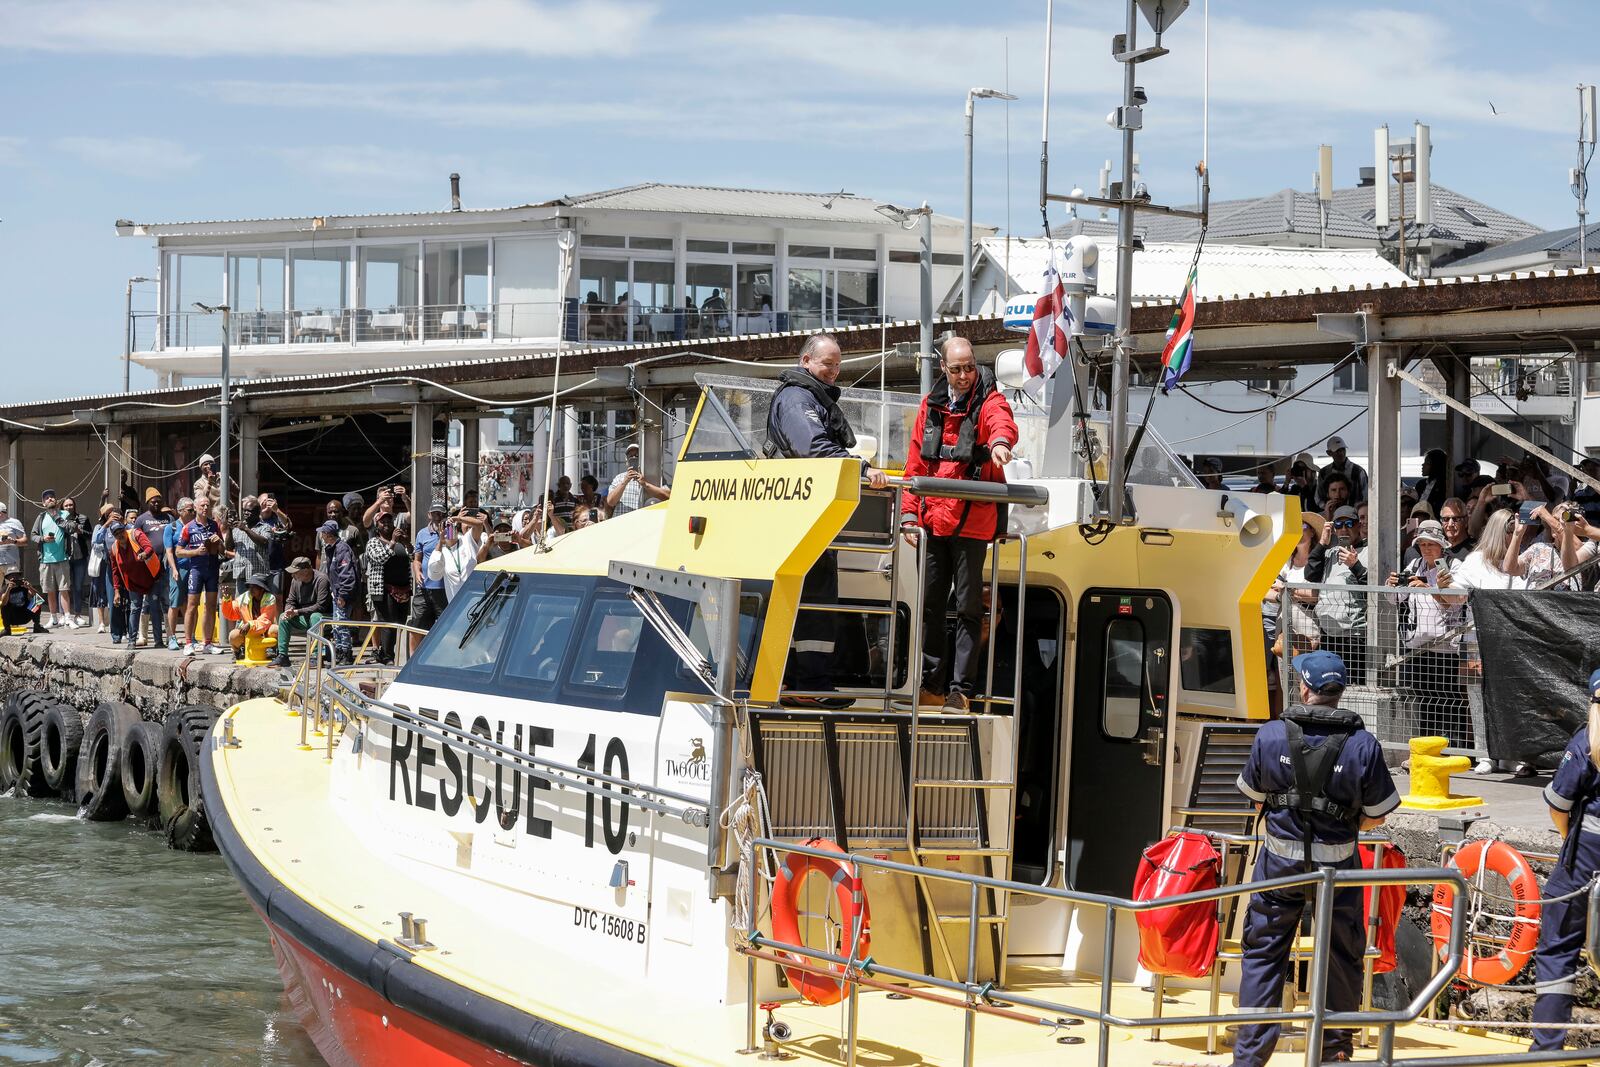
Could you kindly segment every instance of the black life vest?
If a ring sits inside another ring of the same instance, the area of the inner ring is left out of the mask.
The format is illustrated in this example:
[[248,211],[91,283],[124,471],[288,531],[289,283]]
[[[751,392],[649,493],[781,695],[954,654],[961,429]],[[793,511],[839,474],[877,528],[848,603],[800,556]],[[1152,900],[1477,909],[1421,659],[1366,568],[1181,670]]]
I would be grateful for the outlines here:
[[[976,384],[965,399],[964,409],[956,412],[947,412],[950,403],[948,378],[941,378],[927,397],[924,431],[921,446],[921,458],[931,464],[955,461],[968,467],[968,477],[976,477],[978,471],[989,458],[989,449],[976,441],[978,425],[983,404],[996,387],[992,370],[979,366]],[[944,444],[944,424],[947,414],[961,418],[955,445]]]
[[[1321,815],[1359,830],[1361,809],[1339,803],[1326,796],[1326,789],[1345,746],[1351,735],[1365,726],[1359,715],[1338,708],[1296,705],[1283,713],[1287,750],[1293,775],[1293,784],[1289,790],[1266,793],[1262,810],[1292,810],[1301,816],[1305,860],[1312,856],[1313,830],[1310,815]],[[1302,723],[1328,729],[1328,734],[1319,745],[1307,743]]]
[[846,451],[856,444],[856,438],[838,402],[841,392],[838,387],[825,384],[802,368],[789,368],[779,375],[780,384],[773,394],[769,406],[766,429],[767,440],[763,447],[763,454],[768,458],[804,458],[785,437],[774,417],[779,396],[788,388],[800,388],[808,391],[825,410],[825,427],[828,437]]

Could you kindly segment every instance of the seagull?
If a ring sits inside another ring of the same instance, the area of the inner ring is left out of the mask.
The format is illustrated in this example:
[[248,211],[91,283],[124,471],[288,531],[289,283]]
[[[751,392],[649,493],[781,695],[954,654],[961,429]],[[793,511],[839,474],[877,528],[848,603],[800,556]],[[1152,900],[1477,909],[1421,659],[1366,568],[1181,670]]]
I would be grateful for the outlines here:
[[1492,100],[1488,100],[1489,104],[1492,114],[1497,116],[1498,112],[1494,105]]

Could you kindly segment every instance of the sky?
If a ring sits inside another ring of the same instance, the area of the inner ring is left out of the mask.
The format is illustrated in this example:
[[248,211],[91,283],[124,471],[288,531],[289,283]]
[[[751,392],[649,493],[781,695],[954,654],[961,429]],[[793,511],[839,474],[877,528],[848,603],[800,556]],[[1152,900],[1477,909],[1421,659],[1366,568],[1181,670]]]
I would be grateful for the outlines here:
[[[449,173],[461,173],[465,207],[503,207],[648,180],[857,194],[962,213],[964,93],[972,86],[1011,87],[1019,102],[978,101],[975,219],[1024,236],[1040,233],[1038,190],[1045,2],[952,2],[676,3],[618,0],[0,0],[0,235],[0,404],[120,389],[126,279],[156,272],[152,240],[115,236],[114,219],[146,222],[446,209]],[[1372,160],[1372,128],[1387,122],[1398,140],[1420,119],[1433,128],[1433,180],[1549,229],[1576,224],[1566,170],[1575,162],[1578,82],[1600,82],[1600,5],[1590,0],[1388,0],[1210,0],[1210,164],[1214,198],[1309,188],[1319,143],[1333,144],[1336,184],[1347,187]],[[1103,120],[1121,98],[1121,69],[1109,56],[1124,16],[1109,0],[1057,0],[1049,123],[1051,191],[1094,187],[1101,162],[1119,156],[1117,135]],[[1163,41],[1173,53],[1139,68],[1149,99],[1139,146],[1143,176],[1156,202],[1181,203],[1195,198],[1194,164],[1202,155],[1203,0],[1194,0]],[[138,287],[136,308],[153,308],[153,286]],[[134,388],[153,386],[153,375],[134,367]]]

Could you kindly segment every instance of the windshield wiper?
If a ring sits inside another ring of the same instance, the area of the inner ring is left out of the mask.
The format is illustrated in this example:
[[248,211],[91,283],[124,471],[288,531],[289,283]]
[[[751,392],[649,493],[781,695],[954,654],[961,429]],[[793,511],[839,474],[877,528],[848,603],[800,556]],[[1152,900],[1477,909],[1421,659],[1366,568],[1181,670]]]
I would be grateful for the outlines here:
[[520,579],[520,574],[500,570],[490,583],[479,602],[468,610],[468,623],[458,643],[458,649],[464,648],[490,616],[489,608],[497,603],[508,601]]

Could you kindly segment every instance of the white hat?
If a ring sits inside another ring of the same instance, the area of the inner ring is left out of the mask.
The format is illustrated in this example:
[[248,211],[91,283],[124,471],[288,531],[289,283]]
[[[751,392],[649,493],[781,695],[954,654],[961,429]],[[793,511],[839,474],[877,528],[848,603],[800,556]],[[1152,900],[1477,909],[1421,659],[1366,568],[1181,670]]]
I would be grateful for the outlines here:
[[1343,438],[1337,435],[1333,435],[1328,439],[1326,448],[1327,454],[1331,455],[1340,450],[1346,450],[1347,446]]
[[216,461],[214,456],[209,453],[205,453],[200,456],[196,463],[196,467],[203,466],[208,463],[215,465]]
[[5,501],[0,501],[0,513],[8,513],[9,510],[8,505]]
[[629,443],[625,448],[625,452],[635,452],[640,451],[640,444],[636,443]]

